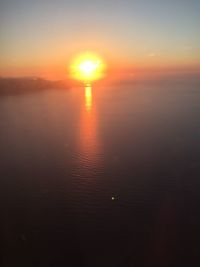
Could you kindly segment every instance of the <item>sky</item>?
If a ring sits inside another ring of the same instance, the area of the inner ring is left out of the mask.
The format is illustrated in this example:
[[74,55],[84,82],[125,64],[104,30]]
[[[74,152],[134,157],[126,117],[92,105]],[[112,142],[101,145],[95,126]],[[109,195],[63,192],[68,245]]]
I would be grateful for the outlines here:
[[0,76],[43,76],[57,78],[67,75],[69,64],[75,55],[85,51],[92,51],[102,55],[110,68],[126,71],[170,69],[200,70],[200,0],[194,0],[73,0],[0,0]]

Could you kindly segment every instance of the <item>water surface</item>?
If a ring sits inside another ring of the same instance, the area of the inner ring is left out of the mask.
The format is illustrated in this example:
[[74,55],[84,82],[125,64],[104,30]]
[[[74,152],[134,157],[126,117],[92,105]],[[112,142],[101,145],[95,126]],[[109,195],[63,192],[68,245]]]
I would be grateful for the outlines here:
[[0,121],[1,125],[0,138],[1,154],[0,158],[1,176],[0,182],[1,234],[1,245],[2,251],[1,266],[99,266],[107,267],[124,266],[191,266],[191,261],[197,259],[199,254],[199,234],[200,144],[199,140],[200,132],[199,116],[200,112],[200,90],[199,81],[161,80],[159,81],[137,81],[104,86],[90,86],[66,89],[45,90],[18,95],[5,95],[0,97]]

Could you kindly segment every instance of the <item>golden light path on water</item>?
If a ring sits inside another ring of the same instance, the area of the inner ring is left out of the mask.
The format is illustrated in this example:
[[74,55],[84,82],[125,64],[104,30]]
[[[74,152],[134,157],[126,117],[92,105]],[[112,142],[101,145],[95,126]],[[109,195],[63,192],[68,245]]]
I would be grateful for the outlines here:
[[81,176],[81,180],[79,182],[79,188],[84,180],[84,185],[90,186],[88,185],[94,182],[94,177],[97,177],[101,163],[101,151],[100,147],[101,147],[98,131],[98,118],[97,118],[95,98],[93,95],[94,91],[93,92],[92,84],[88,82],[84,84],[84,87],[80,88],[81,102],[80,117],[80,121],[78,133],[78,156],[79,160],[77,161],[78,165],[75,166],[74,173],[79,180]]
[[88,83],[85,87],[85,106],[87,111],[89,112],[91,110],[92,106],[92,86],[89,84]]

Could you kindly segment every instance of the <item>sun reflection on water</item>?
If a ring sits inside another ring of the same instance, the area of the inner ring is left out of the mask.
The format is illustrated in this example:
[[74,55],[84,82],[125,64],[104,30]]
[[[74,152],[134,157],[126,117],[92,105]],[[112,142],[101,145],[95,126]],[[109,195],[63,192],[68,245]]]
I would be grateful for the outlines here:
[[80,121],[79,142],[80,156],[79,167],[79,171],[81,171],[81,177],[89,178],[94,176],[94,174],[98,169],[100,157],[100,146],[98,133],[96,107],[93,95],[93,89],[91,84],[87,83],[84,88],[83,100],[82,105],[80,117]]
[[90,84],[86,84],[85,89],[85,106],[87,111],[89,112],[91,110],[92,106],[92,86]]

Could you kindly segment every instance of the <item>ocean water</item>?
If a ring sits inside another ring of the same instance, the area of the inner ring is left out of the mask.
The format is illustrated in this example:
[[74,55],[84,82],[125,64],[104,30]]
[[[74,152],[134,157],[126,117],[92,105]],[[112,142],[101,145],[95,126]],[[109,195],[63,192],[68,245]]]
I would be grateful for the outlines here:
[[124,82],[105,85],[89,85],[75,88],[43,90],[29,93],[0,95],[0,215],[0,246],[1,250],[0,265],[4,267],[29,266],[86,266],[90,267],[169,266],[196,266],[191,263],[198,261],[200,250],[200,128],[200,84],[198,80],[164,79],[160,80]]

